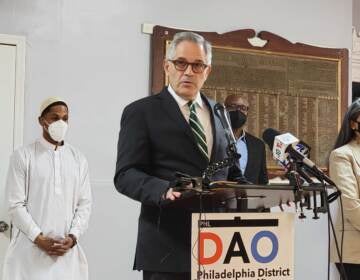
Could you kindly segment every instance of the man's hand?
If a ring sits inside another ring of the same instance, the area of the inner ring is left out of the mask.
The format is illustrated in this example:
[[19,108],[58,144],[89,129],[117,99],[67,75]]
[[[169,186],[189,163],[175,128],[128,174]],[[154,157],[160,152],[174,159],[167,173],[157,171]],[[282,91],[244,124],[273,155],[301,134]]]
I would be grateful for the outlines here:
[[165,199],[174,200],[180,197],[181,195],[181,193],[179,192],[173,191],[173,188],[169,188],[165,195],[163,195],[163,199]]
[[62,256],[65,254],[73,247],[74,243],[73,239],[70,237],[68,236],[58,241],[52,246],[50,251],[48,253],[49,255],[54,256]]
[[40,233],[33,242],[42,250],[48,253],[50,250],[51,252],[52,247],[56,242],[57,241],[53,239],[45,236],[41,233]]
[[62,256],[66,253],[73,247],[74,243],[73,239],[72,238],[68,236],[62,239],[58,240],[42,235],[44,234],[39,234],[36,238],[34,242],[41,250],[45,251],[48,255],[53,256]]

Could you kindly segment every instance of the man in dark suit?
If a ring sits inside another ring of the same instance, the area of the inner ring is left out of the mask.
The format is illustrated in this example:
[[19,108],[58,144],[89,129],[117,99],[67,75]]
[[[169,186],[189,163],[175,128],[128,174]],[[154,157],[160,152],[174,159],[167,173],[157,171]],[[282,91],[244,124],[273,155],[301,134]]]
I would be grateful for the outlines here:
[[249,105],[248,101],[240,95],[229,95],[225,100],[225,104],[226,108],[229,113],[232,127],[234,135],[237,141],[237,150],[241,157],[239,160],[240,168],[246,179],[254,184],[268,184],[268,178],[266,164],[266,159],[265,146],[263,141],[245,131]]
[[[177,279],[186,280],[190,279],[191,241],[191,213],[188,209],[164,208],[162,202],[181,199],[181,193],[173,190],[175,178],[175,172],[179,171],[192,176],[200,176],[209,164],[221,160],[226,156],[225,152],[227,144],[220,121],[214,114],[214,102],[199,93],[211,70],[211,45],[200,35],[190,32],[183,32],[175,35],[167,53],[164,63],[164,69],[168,78],[169,86],[164,88],[160,93],[139,100],[132,103],[125,108],[122,116],[119,136],[116,169],[114,184],[119,192],[131,198],[141,202],[141,211],[140,215],[134,269],[143,270],[143,279]],[[222,170],[214,175],[213,180],[227,179],[227,170]]]

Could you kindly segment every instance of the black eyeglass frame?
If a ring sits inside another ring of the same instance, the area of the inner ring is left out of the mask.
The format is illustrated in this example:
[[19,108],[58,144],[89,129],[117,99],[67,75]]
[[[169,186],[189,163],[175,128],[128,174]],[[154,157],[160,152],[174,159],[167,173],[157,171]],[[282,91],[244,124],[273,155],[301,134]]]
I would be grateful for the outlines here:
[[243,112],[248,112],[249,110],[249,106],[243,105],[244,104],[240,105],[230,105],[226,106],[226,110],[229,111],[235,111],[239,110]]
[[[209,65],[206,64],[201,62],[193,62],[193,63],[182,60],[174,59],[176,60],[167,60],[171,62],[172,62],[176,70],[181,71],[186,71],[189,65],[190,65],[193,72],[197,74],[203,73],[205,70]],[[196,68],[199,67],[201,68]],[[182,64],[184,65],[181,65]]]

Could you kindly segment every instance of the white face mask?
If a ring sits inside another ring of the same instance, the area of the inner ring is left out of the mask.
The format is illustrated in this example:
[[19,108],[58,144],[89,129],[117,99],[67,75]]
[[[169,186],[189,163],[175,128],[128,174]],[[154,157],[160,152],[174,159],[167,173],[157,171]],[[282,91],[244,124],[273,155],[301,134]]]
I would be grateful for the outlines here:
[[68,124],[66,122],[62,120],[58,120],[48,125],[48,129],[47,129],[51,138],[55,141],[58,142],[62,142],[64,139],[68,128]]

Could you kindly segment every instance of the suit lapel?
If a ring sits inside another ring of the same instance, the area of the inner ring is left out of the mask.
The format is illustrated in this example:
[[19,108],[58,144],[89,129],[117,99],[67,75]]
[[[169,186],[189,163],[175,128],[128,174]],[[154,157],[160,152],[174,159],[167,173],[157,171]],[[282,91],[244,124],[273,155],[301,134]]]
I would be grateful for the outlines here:
[[220,140],[221,135],[217,132],[222,131],[222,126],[219,119],[216,117],[215,116],[214,105],[215,107],[215,102],[206,98],[204,95],[201,95],[203,100],[208,108],[210,112],[211,124],[212,125],[213,139],[212,153],[210,158],[210,162],[213,162],[215,159],[217,150],[216,150],[218,143],[222,142]]
[[165,87],[164,90],[159,94],[159,98],[163,99],[162,100],[162,109],[169,117],[169,118],[173,120],[175,124],[185,135],[185,136],[191,143],[198,152],[199,158],[201,158],[200,162],[201,166],[205,164],[206,166],[207,164],[207,160],[204,155],[200,152],[199,148],[192,131],[190,126],[184,117],[180,109],[178,104]]
[[175,100],[167,90],[166,87],[159,95],[159,96],[162,100],[162,109],[176,124],[178,128],[182,130],[187,137],[191,139],[190,140],[196,144],[193,134],[189,125],[185,119],[179,107],[179,106]]
[[358,166],[360,167],[360,145],[358,144],[357,144],[356,140],[354,140],[350,142],[349,145],[352,151],[354,157]]
[[245,177],[248,177],[249,172],[252,170],[254,170],[254,164],[256,155],[257,157],[257,152],[253,144],[251,137],[248,137],[248,135],[249,134],[245,133],[246,146],[248,151],[248,159],[247,164],[245,170]]
[[258,154],[259,152],[256,145],[254,145],[252,137],[249,137],[247,133],[245,132],[246,147],[248,151],[248,161],[246,165],[245,172],[245,177],[249,177],[250,176],[249,173],[254,173],[254,169],[255,170],[259,168],[256,166],[256,159],[258,158]]

